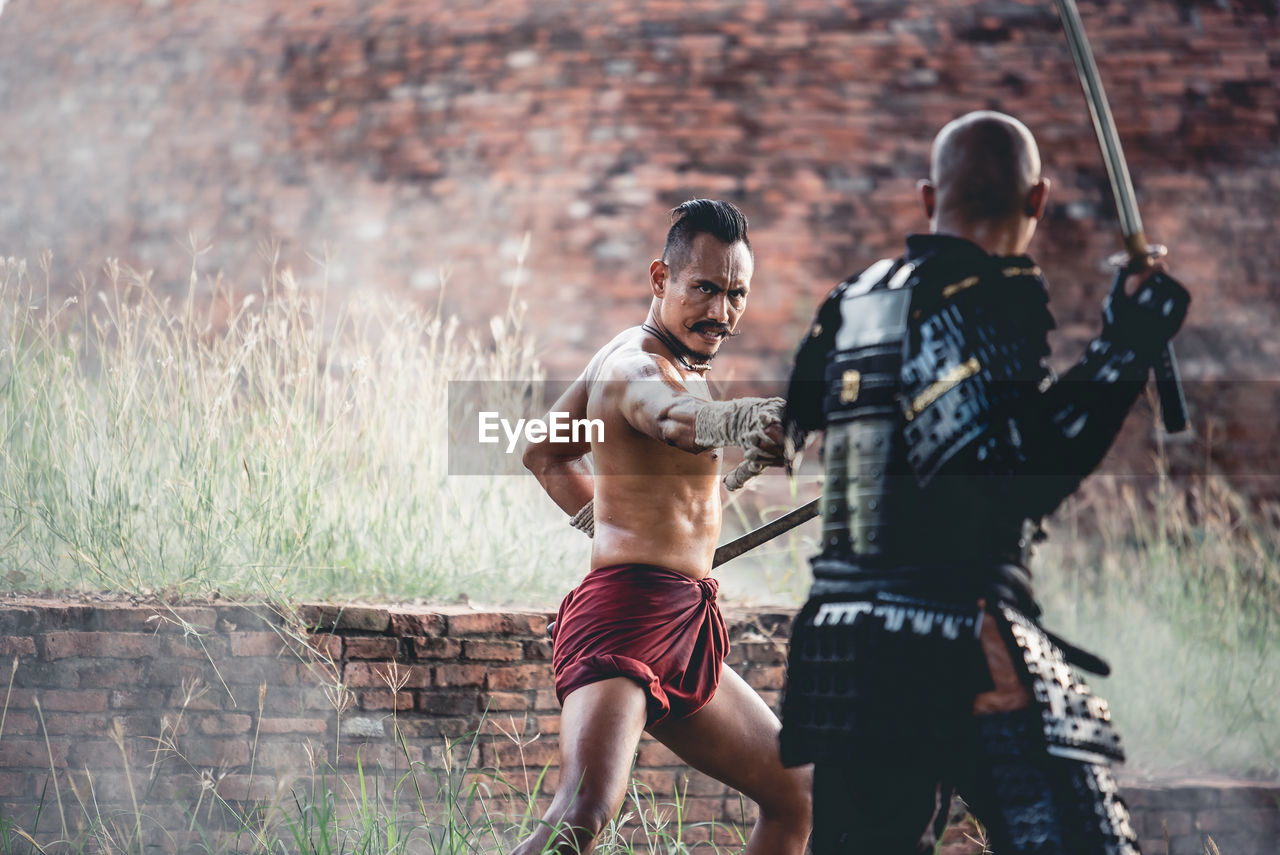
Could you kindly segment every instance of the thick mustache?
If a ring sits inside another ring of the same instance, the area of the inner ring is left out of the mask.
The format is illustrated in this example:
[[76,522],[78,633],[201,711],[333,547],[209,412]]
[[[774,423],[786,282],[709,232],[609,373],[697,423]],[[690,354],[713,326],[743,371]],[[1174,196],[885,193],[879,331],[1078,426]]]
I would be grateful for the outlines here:
[[738,333],[733,332],[725,325],[712,322],[697,322],[687,328],[696,333],[709,332],[715,332],[726,338],[738,335]]

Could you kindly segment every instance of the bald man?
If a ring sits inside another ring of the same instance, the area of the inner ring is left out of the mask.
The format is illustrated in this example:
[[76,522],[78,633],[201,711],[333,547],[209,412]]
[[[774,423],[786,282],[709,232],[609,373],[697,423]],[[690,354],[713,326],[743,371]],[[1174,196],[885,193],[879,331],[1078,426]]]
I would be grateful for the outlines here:
[[977,111],[947,124],[934,141],[930,179],[919,186],[931,233],[908,236],[905,255],[881,261],[837,287],[822,307],[797,356],[785,413],[792,440],[824,430],[823,552],[812,561],[814,583],[793,630],[781,739],[784,764],[814,763],[814,853],[932,853],[955,789],[983,824],[994,852],[1079,855],[1136,853],[1135,836],[1109,767],[1124,758],[1104,700],[1091,694],[1071,665],[1106,671],[1102,661],[1048,634],[1040,625],[1028,568],[1030,545],[1042,536],[1039,524],[1101,462],[1162,349],[1186,316],[1188,293],[1156,264],[1131,272],[1124,290],[1111,295],[1103,306],[1101,331],[1078,364],[1056,383],[1046,365],[1048,331],[1054,326],[1041,270],[1025,253],[1045,209],[1049,189],[1031,131],[1009,115]]

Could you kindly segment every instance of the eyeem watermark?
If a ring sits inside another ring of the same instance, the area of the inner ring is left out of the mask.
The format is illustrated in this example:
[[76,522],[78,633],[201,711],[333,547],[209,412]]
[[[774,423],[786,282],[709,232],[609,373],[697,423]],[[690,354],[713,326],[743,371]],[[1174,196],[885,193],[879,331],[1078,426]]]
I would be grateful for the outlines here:
[[600,419],[572,419],[569,412],[552,411],[546,420],[535,418],[531,419],[519,418],[512,424],[510,420],[503,418],[495,411],[480,411],[478,415],[478,442],[485,444],[500,443],[499,427],[507,439],[506,454],[513,453],[521,436],[531,443],[546,441],[552,443],[604,442],[604,422]]

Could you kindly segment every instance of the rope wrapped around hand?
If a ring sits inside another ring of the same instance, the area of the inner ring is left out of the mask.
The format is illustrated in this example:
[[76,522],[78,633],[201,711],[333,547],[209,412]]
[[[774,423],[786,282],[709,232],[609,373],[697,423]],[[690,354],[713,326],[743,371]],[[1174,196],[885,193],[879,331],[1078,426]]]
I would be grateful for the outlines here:
[[765,449],[776,444],[766,431],[769,427],[781,424],[785,401],[777,397],[767,398],[747,397],[724,401],[707,402],[698,412],[695,418],[695,442],[703,447],[714,448],[732,445],[744,448],[745,460],[723,478],[723,482],[730,491],[738,490],[751,478],[766,469],[765,459],[775,457],[774,453]]

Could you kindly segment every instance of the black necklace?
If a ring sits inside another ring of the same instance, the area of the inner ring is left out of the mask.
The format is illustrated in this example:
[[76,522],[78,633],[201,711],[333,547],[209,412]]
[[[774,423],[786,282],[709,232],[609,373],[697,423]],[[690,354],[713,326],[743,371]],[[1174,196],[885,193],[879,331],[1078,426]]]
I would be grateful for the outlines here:
[[712,367],[709,359],[704,362],[690,362],[689,356],[699,357],[690,350],[669,333],[654,327],[646,323],[642,323],[642,329],[660,340],[670,350],[681,365],[688,370],[697,371],[707,371]]

